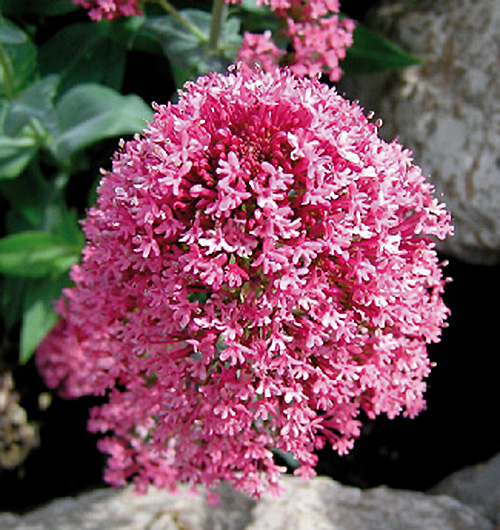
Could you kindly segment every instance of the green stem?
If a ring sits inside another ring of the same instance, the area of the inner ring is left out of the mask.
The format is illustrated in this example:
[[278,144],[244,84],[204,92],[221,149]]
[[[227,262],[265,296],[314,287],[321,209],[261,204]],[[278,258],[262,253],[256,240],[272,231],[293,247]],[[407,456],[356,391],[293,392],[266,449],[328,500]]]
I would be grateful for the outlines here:
[[208,51],[215,53],[219,53],[220,39],[221,33],[225,20],[227,16],[227,6],[224,0],[214,0],[212,11],[211,25],[209,38],[207,46]]
[[52,136],[48,132],[41,124],[38,119],[32,118],[29,121],[29,125],[31,129],[35,135],[38,145],[43,145],[48,146],[53,140]]
[[196,25],[195,25],[184,16],[172,5],[166,0],[156,0],[161,7],[175,20],[186,29],[195,36],[202,42],[205,42],[207,39],[206,35],[203,34]]
[[3,71],[3,82],[5,90],[5,94],[8,99],[12,99],[14,92],[14,74],[11,61],[9,56],[2,44],[0,44],[0,65]]

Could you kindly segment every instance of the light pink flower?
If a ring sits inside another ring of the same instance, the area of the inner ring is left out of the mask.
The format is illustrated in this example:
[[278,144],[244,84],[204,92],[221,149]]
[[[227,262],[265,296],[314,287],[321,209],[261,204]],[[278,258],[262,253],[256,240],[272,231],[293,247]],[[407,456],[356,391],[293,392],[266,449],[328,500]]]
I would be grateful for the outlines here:
[[241,50],[239,55],[239,59],[250,64],[259,63],[265,70],[280,62],[289,65],[291,70],[298,76],[317,76],[325,72],[333,82],[338,81],[343,73],[338,62],[345,58],[346,49],[352,45],[355,24],[351,19],[339,17],[339,0],[311,0],[307,2],[300,0],[257,0],[257,5],[268,5],[283,20],[285,36],[290,40],[292,51],[288,53],[277,48],[269,31],[261,35],[245,34]]
[[249,65],[257,64],[263,69],[268,70],[278,65],[281,56],[285,55],[285,51],[278,48],[273,41],[270,31],[266,31],[262,34],[254,34],[249,32],[245,32],[242,44],[238,54],[238,59]]
[[150,484],[173,489],[179,482],[216,489],[222,479],[252,495],[278,490],[282,469],[273,461],[273,449],[293,454],[302,467],[297,473],[306,478],[314,475],[315,451],[328,443],[341,454],[349,451],[360,432],[359,413],[414,416],[424,408],[425,379],[431,370],[425,344],[437,341],[448,312],[441,299],[444,283],[433,240],[451,234],[450,216],[433,196],[433,188],[400,144],[384,142],[358,105],[350,103],[317,80],[299,79],[288,72],[252,70],[244,66],[232,73],[208,75],[186,85],[176,105],[156,106],[154,119],[141,136],[124,144],[101,182],[97,207],[90,210],[84,224],[87,240],[82,262],[71,270],[75,286],[67,290],[57,307],[63,318],[39,348],[35,359],[48,385],[71,397],[88,394],[107,395],[107,403],[91,411],[90,431],[107,433],[99,447],[110,456],[105,480],[120,485],[132,478],[141,492]]

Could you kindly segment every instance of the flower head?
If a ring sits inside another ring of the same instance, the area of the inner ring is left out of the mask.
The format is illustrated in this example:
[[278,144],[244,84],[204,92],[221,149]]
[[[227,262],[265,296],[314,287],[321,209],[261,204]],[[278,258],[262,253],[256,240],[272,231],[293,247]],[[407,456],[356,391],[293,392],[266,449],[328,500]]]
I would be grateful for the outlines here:
[[277,63],[281,56],[282,61],[289,65],[292,72],[300,76],[316,76],[326,72],[333,83],[341,79],[342,71],[338,63],[346,56],[346,49],[352,45],[355,24],[351,19],[339,17],[339,0],[311,0],[307,2],[300,0],[257,0],[258,5],[268,5],[284,23],[284,34],[289,39],[291,46],[291,52],[286,54],[284,50],[279,50],[274,44],[269,33],[262,35],[245,34],[239,58],[249,64],[258,63],[265,69]]
[[300,476],[311,476],[316,460],[314,451],[329,442],[340,454],[349,451],[360,431],[359,413],[415,416],[424,406],[425,378],[431,370],[425,344],[437,340],[448,311],[440,298],[444,285],[432,237],[443,238],[451,232],[450,216],[433,196],[433,188],[399,143],[385,143],[360,108],[321,83],[276,70],[262,73],[243,66],[228,75],[212,74],[186,84],[177,104],[157,105],[154,119],[141,136],[122,144],[100,186],[97,206],[91,209],[84,224],[87,241],[81,264],[71,270],[75,286],[67,290],[57,306],[63,318],[37,351],[37,362],[49,386],[62,388],[65,395],[106,394],[107,403],[93,410],[89,429],[108,434],[99,447],[110,455],[106,479],[116,485],[132,478],[141,490],[149,484],[173,488],[178,481],[215,488],[222,479],[253,495],[278,487],[281,470],[273,461],[273,449],[293,454],[301,465]]

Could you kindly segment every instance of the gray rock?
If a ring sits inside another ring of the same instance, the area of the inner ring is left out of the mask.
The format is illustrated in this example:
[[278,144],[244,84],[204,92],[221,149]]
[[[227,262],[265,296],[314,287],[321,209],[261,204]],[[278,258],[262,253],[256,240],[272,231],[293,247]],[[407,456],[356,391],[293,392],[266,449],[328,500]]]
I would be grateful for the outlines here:
[[447,239],[441,250],[471,263],[492,264],[500,263],[500,34],[500,2],[496,0],[414,0],[386,0],[374,13],[370,25],[396,42],[409,53],[424,60],[422,64],[384,75],[350,77],[340,84],[340,89],[353,99],[358,99],[367,109],[374,110],[383,120],[382,135],[388,139],[398,138],[414,152],[415,162],[431,175],[432,180],[454,217],[455,236]]
[[72,499],[60,499],[25,515],[0,514],[0,529],[5,530],[372,530],[493,530],[493,525],[480,514],[451,497],[428,495],[417,492],[391,490],[384,487],[363,491],[356,488],[343,486],[327,478],[317,478],[307,483],[292,477],[284,477],[286,491],[278,498],[265,497],[256,503],[243,495],[227,489],[223,490],[220,506],[208,506],[201,495],[192,497],[184,488],[178,496],[153,490],[145,496],[136,496],[131,489],[94,491]]
[[325,478],[318,478],[311,484],[297,482],[280,498],[272,500],[267,499],[257,504],[254,513],[255,521],[245,530],[410,530],[493,529],[491,524],[472,510],[464,508],[458,501],[446,496],[432,497],[416,492],[392,490],[385,487],[362,491],[356,488],[346,487]]
[[432,492],[452,496],[464,504],[469,505],[492,521],[498,526],[500,526],[500,454],[487,462],[466,468],[453,474],[442,481],[432,489]]

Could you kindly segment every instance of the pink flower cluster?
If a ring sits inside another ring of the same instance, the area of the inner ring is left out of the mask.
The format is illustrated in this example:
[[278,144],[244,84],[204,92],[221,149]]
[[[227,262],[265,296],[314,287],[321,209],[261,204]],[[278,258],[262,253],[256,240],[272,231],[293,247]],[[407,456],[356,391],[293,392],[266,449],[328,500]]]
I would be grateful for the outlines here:
[[262,68],[267,69],[272,65],[276,65],[285,61],[290,67],[291,71],[297,75],[303,76],[307,75],[316,76],[324,72],[328,73],[330,80],[334,82],[339,80],[342,73],[339,63],[345,56],[347,48],[352,45],[355,24],[351,19],[339,19],[339,0],[310,0],[306,2],[302,0],[257,0],[257,4],[267,4],[285,23],[285,35],[291,42],[292,52],[288,53],[278,48],[271,39],[269,31],[262,34],[256,34],[246,33],[239,54],[239,59],[250,64],[258,63]]
[[433,189],[401,144],[384,142],[362,110],[320,82],[281,71],[257,72],[243,65],[229,75],[211,74],[186,84],[177,104],[157,105],[154,119],[141,136],[122,144],[100,186],[98,203],[83,223],[87,239],[81,264],[72,268],[73,287],[66,290],[57,307],[63,318],[38,349],[35,360],[49,387],[60,388],[66,398],[90,394],[105,396],[106,403],[92,411],[89,430],[106,434],[98,446],[110,455],[105,479],[118,486],[131,478],[141,490],[149,485],[172,488],[179,482],[216,488],[222,479],[256,497],[265,490],[277,491],[282,470],[273,460],[273,449],[293,454],[300,464],[297,475],[314,476],[315,451],[329,442],[341,455],[349,451],[360,432],[359,413],[414,416],[424,408],[425,378],[431,370],[425,344],[437,341],[448,312],[441,298],[444,282],[433,239],[451,234],[450,216],[433,195]]
[[138,15],[142,15],[141,6],[141,0],[73,0],[73,4],[80,5],[89,11],[89,16],[92,20],[99,21],[103,19],[111,20],[118,17],[129,17]]

